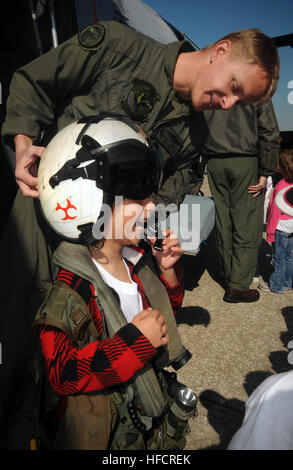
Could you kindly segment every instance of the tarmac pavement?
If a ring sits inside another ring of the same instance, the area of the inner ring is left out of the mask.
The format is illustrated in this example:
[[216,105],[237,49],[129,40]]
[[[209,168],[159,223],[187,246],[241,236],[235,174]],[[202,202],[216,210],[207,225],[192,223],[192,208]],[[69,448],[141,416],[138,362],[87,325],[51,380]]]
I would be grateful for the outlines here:
[[[244,416],[245,402],[254,389],[267,377],[273,374],[291,370],[293,366],[288,361],[288,355],[290,351],[287,347],[290,340],[293,340],[293,290],[280,294],[260,291],[260,298],[257,302],[232,304],[223,301],[224,290],[217,281],[215,235],[214,231],[210,234],[207,244],[197,256],[183,255],[182,262],[186,290],[182,308],[177,317],[180,334],[184,345],[192,354],[192,358],[178,373],[178,378],[196,393],[199,400],[197,417],[190,422],[191,431],[187,439],[186,450],[221,450],[226,449],[233,435],[241,425]],[[270,246],[263,240],[259,256],[261,279],[267,280],[272,270],[270,262]],[[202,188],[205,195],[209,196],[208,186],[206,181]],[[251,286],[257,288],[257,283]]]

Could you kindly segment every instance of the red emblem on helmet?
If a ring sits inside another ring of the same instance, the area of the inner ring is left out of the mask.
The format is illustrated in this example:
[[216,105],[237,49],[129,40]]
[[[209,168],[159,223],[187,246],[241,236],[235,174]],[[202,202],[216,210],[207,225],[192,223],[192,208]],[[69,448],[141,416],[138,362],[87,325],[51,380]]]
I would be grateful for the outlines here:
[[61,220],[72,220],[76,218],[78,216],[73,216],[73,217],[68,214],[68,210],[71,209],[77,210],[77,208],[73,205],[72,204],[69,199],[66,199],[67,203],[67,205],[64,209],[58,202],[56,207],[56,211],[60,209],[64,211],[65,215],[63,219]]

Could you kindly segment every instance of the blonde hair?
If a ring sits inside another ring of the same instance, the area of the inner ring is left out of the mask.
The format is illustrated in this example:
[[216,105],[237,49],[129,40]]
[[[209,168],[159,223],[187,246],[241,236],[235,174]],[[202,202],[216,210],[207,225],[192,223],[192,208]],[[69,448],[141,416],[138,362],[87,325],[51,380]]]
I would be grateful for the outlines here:
[[219,41],[226,40],[230,40],[232,45],[230,55],[232,60],[243,58],[250,64],[256,64],[267,74],[269,83],[265,93],[258,103],[265,103],[276,91],[280,74],[280,61],[277,48],[272,39],[267,36],[258,29],[253,28],[236,31],[226,35],[218,41],[206,47],[207,50],[213,48]]

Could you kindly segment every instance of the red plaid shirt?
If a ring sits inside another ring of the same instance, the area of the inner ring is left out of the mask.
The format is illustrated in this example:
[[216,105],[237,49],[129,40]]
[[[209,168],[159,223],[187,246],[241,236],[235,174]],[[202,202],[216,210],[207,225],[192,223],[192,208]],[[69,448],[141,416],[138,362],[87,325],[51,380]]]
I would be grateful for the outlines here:
[[[112,339],[96,340],[81,348],[75,346],[69,337],[62,331],[52,326],[43,326],[40,330],[40,340],[42,353],[45,361],[45,367],[48,379],[52,387],[62,397],[78,393],[86,393],[101,390],[117,385],[130,379],[133,375],[150,361],[157,351],[145,336],[132,323],[128,323],[117,332]],[[87,304],[98,332],[103,335],[102,318],[96,300],[93,286],[87,281],[68,271],[61,269],[57,278],[79,292]],[[177,264],[175,269],[178,280],[178,285],[170,287],[161,275],[160,278],[166,287],[174,313],[175,315],[181,307],[184,294],[181,281],[181,270]],[[133,267],[130,263],[129,267],[132,278],[138,285],[142,298],[144,310],[150,306],[144,292],[143,286],[137,276],[133,271]]]

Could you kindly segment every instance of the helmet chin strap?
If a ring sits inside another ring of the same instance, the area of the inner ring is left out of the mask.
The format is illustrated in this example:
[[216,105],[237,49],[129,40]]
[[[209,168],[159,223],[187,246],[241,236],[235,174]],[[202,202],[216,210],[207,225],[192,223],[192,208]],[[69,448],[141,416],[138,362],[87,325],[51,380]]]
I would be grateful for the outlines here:
[[104,247],[105,239],[103,238],[102,240],[98,240],[95,244],[91,245],[91,247],[92,249],[97,251],[102,249]]
[[80,242],[89,245],[94,245],[98,242],[102,240],[101,238],[96,236],[98,231],[94,229],[98,225],[100,225],[99,221],[104,215],[103,210],[103,206],[112,207],[115,199],[113,195],[108,193],[103,192],[103,197],[102,208],[98,217],[95,223],[89,223],[81,225],[77,227],[80,231]]

